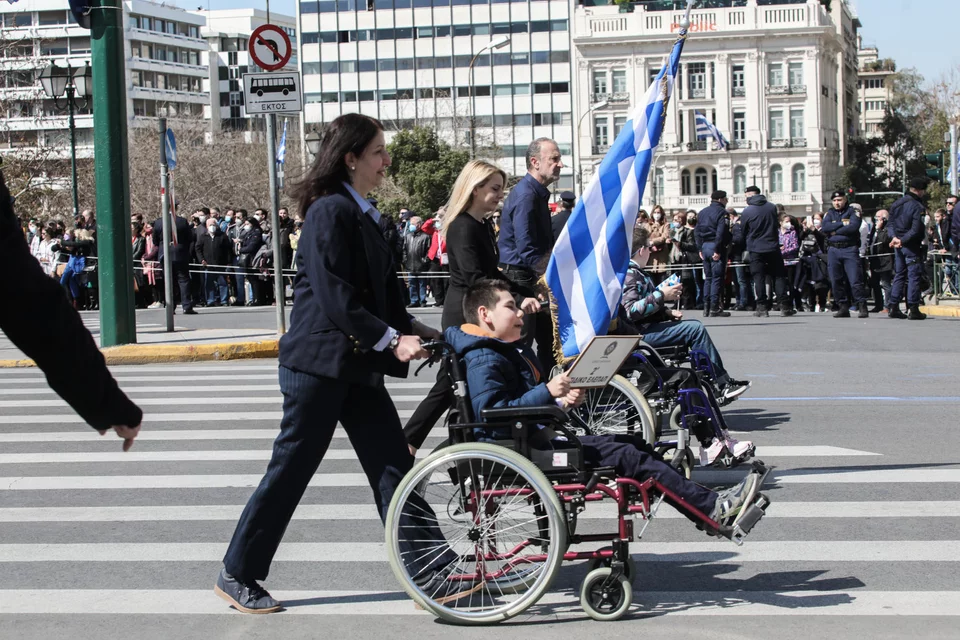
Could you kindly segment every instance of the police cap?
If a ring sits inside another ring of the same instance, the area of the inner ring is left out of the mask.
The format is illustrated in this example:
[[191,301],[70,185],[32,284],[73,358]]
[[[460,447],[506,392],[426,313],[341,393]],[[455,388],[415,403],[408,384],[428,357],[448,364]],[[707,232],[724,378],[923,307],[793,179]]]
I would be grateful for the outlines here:
[[569,191],[563,191],[560,195],[560,199],[564,201],[573,202],[577,199],[573,192],[568,190]]
[[929,179],[925,177],[916,177],[911,180],[909,185],[911,189],[922,190],[927,190],[929,183]]
[[711,198],[712,200],[716,201],[727,198],[727,193],[722,190],[717,190],[712,193]]
[[842,190],[838,190],[833,192],[831,196],[831,200],[837,198],[841,197],[845,198],[847,197],[847,193]]

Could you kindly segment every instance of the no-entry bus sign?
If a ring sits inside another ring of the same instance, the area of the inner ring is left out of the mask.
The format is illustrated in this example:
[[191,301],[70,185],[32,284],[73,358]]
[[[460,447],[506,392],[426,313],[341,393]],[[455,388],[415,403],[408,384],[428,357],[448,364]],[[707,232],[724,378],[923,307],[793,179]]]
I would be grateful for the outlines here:
[[290,39],[286,33],[281,27],[271,24],[266,24],[255,29],[249,40],[249,52],[253,61],[261,68],[267,71],[273,71],[283,68],[291,58],[292,50]]

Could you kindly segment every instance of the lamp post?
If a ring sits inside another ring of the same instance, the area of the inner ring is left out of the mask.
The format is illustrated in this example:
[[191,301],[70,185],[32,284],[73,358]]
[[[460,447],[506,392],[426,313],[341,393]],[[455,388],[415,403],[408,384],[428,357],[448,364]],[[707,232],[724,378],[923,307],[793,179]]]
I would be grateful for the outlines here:
[[468,80],[471,106],[470,129],[471,160],[475,157],[476,151],[476,144],[475,140],[476,130],[474,78],[474,66],[479,56],[488,51],[501,48],[510,43],[510,36],[505,35],[491,41],[483,47],[473,56],[468,69]]
[[82,97],[85,106],[89,104],[89,100],[92,96],[92,76],[89,63],[75,69],[69,66],[64,68],[52,63],[41,71],[40,80],[44,94],[53,100],[56,108],[63,109],[59,102],[64,95],[69,116],[69,130],[71,149],[71,165],[73,212],[74,217],[79,215],[76,154],[75,109],[80,108],[77,104],[77,96]]
[[319,133],[314,129],[305,136],[305,142],[307,149],[310,154],[312,160],[319,153],[321,137]]
[[[580,153],[581,127],[583,119],[592,112],[605,107],[608,106],[608,101],[602,100],[592,106],[579,118],[577,128],[577,144],[578,156],[577,160],[578,174],[578,183],[579,191],[578,196],[582,197],[583,193],[582,166],[582,154]],[[591,135],[591,141],[593,139]]]

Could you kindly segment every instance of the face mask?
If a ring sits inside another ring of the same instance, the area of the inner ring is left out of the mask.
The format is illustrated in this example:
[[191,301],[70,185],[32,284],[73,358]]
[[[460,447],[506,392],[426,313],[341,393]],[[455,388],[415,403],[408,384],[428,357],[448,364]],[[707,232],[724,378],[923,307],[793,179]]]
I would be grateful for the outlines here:
[[930,221],[930,217],[929,215],[925,215],[924,218],[924,223],[925,225],[929,225]]
[[411,233],[413,233],[417,231],[417,226],[414,224],[408,224],[408,231]]
[[30,233],[36,233],[37,231],[37,227],[34,225],[29,225],[29,229]]
[[210,235],[215,235],[217,230],[217,227],[213,226],[209,226],[208,229],[208,233],[209,231]]
[[670,224],[670,228],[674,230],[678,228],[679,228],[679,224],[675,222],[671,222]]
[[688,224],[696,224],[696,218],[692,217],[688,217],[687,220],[686,220]]
[[822,222],[820,219],[815,219],[813,223],[815,228],[817,229],[821,228]]
[[255,215],[254,218],[255,219],[259,222],[262,222],[263,218],[261,215]]
[[202,215],[197,217],[199,223],[202,224],[206,221],[207,217],[208,216]]
[[228,223],[232,222],[233,218],[233,217],[228,215],[228,216],[225,217],[225,221]]
[[69,234],[64,234],[63,238],[64,238],[65,241],[70,241],[71,239],[71,235]]
[[243,227],[245,231],[249,231],[252,230],[252,225],[248,224],[247,224]]
[[660,215],[659,213],[653,216],[655,221],[658,222],[662,221],[663,217],[661,213]]
[[790,230],[794,227],[793,226],[791,222],[785,222],[783,225],[783,229],[786,230]]

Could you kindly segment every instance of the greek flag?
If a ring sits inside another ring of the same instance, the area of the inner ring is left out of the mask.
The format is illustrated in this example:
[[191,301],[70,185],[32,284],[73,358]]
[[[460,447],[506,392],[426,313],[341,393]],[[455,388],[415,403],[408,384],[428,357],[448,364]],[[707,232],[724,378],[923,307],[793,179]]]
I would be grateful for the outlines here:
[[718,149],[726,150],[728,146],[728,142],[719,130],[713,123],[709,122],[704,114],[699,111],[695,111],[696,134],[699,140],[705,140],[711,137],[714,139]]
[[636,108],[604,158],[579,201],[557,241],[546,272],[546,280],[556,301],[558,328],[564,357],[576,356],[597,335],[604,335],[616,314],[631,253],[632,236],[652,160],[653,151],[659,144],[668,104],[674,85],[688,28],[682,28],[668,60],[649,89],[644,102]]
[[287,130],[287,124],[288,123],[284,122],[284,126],[281,138],[277,149],[276,162],[281,165],[285,163],[286,146]]

